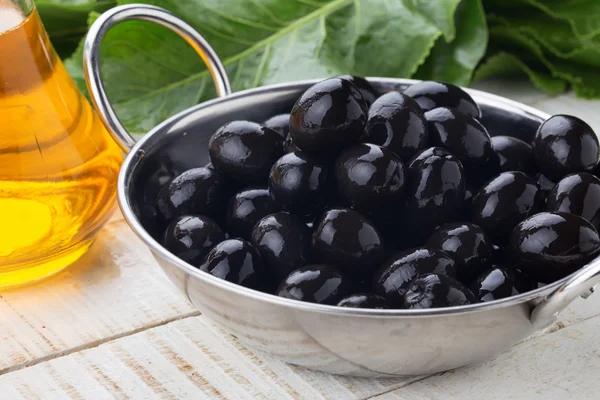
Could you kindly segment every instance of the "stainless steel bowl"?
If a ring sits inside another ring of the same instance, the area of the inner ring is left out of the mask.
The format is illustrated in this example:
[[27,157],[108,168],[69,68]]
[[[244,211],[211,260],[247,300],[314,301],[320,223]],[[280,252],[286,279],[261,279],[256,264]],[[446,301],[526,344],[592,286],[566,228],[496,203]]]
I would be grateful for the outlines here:
[[[166,11],[151,6],[131,5],[114,8],[97,20],[88,35],[85,54],[86,74],[95,105],[105,124],[126,150],[133,145],[122,167],[118,184],[118,198],[124,217],[133,230],[150,249],[167,275],[195,307],[244,343],[289,363],[337,374],[360,376],[408,376],[434,373],[481,361],[515,344],[552,322],[557,314],[579,295],[590,293],[590,288],[600,282],[600,260],[595,260],[572,275],[542,288],[506,299],[460,307],[423,310],[378,310],[345,308],[307,303],[281,298],[235,285],[202,272],[172,255],[155,240],[139,219],[145,208],[143,190],[147,178],[160,167],[183,169],[208,163],[207,144],[210,136],[217,128],[228,121],[243,119],[261,121],[276,113],[288,111],[298,96],[315,81],[302,81],[270,86],[229,94],[229,84],[222,65],[208,44],[189,26]],[[217,82],[217,89],[224,97],[195,106],[176,115],[156,127],[135,144],[110,107],[100,79],[98,49],[102,37],[113,24],[126,19],[143,19],[157,22],[174,29],[202,53]],[[500,97],[474,90],[465,89],[481,105],[484,123],[493,134],[508,134],[530,140],[537,127],[548,115],[532,108]],[[369,78],[370,82],[380,91],[403,90],[416,81],[403,79]]]

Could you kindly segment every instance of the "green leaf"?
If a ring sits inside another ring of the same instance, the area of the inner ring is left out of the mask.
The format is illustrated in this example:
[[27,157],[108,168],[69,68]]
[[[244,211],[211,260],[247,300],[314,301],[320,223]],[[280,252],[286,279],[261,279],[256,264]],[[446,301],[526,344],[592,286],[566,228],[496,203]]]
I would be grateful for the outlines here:
[[510,18],[517,17],[523,12],[522,8],[534,8],[555,19],[566,21],[571,27],[575,35],[579,38],[592,38],[600,33],[600,1],[596,0],[485,0],[486,9],[493,13],[502,12]]
[[444,37],[447,42],[451,42],[454,38],[456,33],[455,20],[454,16],[457,8],[461,0],[439,0],[435,1],[427,0],[416,0],[415,9],[436,25],[442,29]]
[[574,35],[572,29],[568,23],[551,18],[535,16],[526,17],[512,17],[509,19],[492,15],[487,18],[492,25],[501,25],[510,29],[514,29],[534,40],[541,45],[554,56],[568,60],[574,63],[595,66],[600,66],[600,35],[591,39],[581,39]]
[[[425,60],[434,44],[454,24],[451,10],[445,9],[434,17],[422,10],[422,3],[414,0],[255,0],[249,1],[227,0],[154,0],[145,2],[169,9],[199,30],[216,50],[226,66],[234,91],[267,84],[311,78],[320,78],[345,73],[372,76],[410,77]],[[101,51],[102,72],[111,101],[124,124],[135,133],[143,133],[174,113],[214,96],[213,85],[204,65],[183,40],[159,26],[137,21],[120,24],[109,32]],[[81,53],[80,48],[66,64],[81,86]],[[449,7],[455,2],[444,0],[438,7]],[[131,3],[123,0],[119,4]]]
[[488,31],[484,11],[480,0],[463,0],[455,15],[455,23],[458,28],[455,40],[449,43],[442,38],[438,40],[426,62],[420,67],[414,77],[421,79],[430,79],[447,82],[452,82],[456,84],[465,86],[470,84],[473,72],[486,51],[488,39]]
[[566,20],[572,27],[576,34],[582,38],[592,38],[600,33],[600,2],[596,0],[546,0],[542,1],[538,0],[527,0],[530,4],[538,8],[554,18]]
[[537,88],[551,94],[559,94],[564,92],[567,88],[567,84],[564,80],[552,77],[549,73],[534,70],[530,67],[518,57],[512,54],[501,52],[495,54],[484,61],[475,72],[473,79],[476,82],[493,77],[510,77],[518,75],[526,74]]
[[566,61],[551,54],[545,54],[541,45],[533,39],[513,28],[496,26],[490,29],[490,35],[494,42],[494,48],[503,50],[516,55],[529,66],[536,70],[543,68],[547,69],[554,78],[564,80],[570,83],[578,96],[586,98],[594,98],[600,96],[600,80],[597,79],[597,74],[598,68],[594,66],[584,65]]
[[102,12],[107,10],[116,4],[116,0],[38,0],[36,3],[41,18],[55,48],[60,56],[64,58],[70,56],[76,48],[80,40],[85,34],[88,28],[87,19],[90,12],[95,11]]

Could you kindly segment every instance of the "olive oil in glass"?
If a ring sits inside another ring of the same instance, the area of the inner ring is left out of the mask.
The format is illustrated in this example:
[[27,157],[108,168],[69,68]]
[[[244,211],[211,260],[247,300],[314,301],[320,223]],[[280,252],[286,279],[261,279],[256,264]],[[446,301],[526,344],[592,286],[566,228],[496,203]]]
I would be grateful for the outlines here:
[[97,232],[115,208],[117,174],[123,156],[120,149],[107,132],[90,105],[77,88],[53,49],[32,0],[0,0],[0,287],[10,286],[39,279],[60,271],[85,253]]

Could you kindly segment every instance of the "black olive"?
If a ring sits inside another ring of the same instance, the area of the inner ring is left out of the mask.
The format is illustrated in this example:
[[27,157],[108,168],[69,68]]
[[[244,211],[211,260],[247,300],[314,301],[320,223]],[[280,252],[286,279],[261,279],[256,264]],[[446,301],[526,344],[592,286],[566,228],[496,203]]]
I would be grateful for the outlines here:
[[290,114],[280,114],[274,116],[263,122],[263,126],[271,129],[279,133],[282,138],[286,138],[289,132],[289,124]]
[[413,279],[419,275],[423,274],[432,273],[444,275],[456,278],[456,263],[451,257],[441,251],[423,247],[419,247],[395,254],[382,265],[375,275],[373,281],[373,291],[377,294],[387,299],[393,307],[402,307],[403,296]]
[[300,215],[311,215],[322,208],[327,202],[332,183],[330,167],[324,164],[314,157],[304,152],[298,151],[286,154],[276,161],[271,169],[269,177],[269,189],[274,200],[284,209]]
[[444,223],[460,219],[465,195],[465,180],[463,167],[460,161],[446,150],[439,147],[435,147],[424,150],[415,157],[408,167],[406,203],[404,211],[407,224],[419,236],[428,235],[435,227]]
[[376,268],[381,262],[385,254],[382,237],[371,221],[356,211],[345,208],[333,208],[326,211],[316,225],[312,238],[314,258],[319,262],[335,265],[351,277],[364,279],[371,278]]
[[445,108],[438,108],[424,113],[428,122],[429,140],[431,146],[438,146],[446,148],[461,161],[469,180],[475,183],[482,183],[499,172],[499,160],[492,148],[491,139],[487,131],[479,121],[472,117],[453,109]]
[[285,139],[283,143],[283,147],[284,153],[288,153],[296,151],[302,151],[295,144],[290,134],[288,134]]
[[257,222],[265,216],[280,211],[280,209],[271,196],[268,189],[264,188],[248,188],[239,192],[230,200],[226,217],[226,221],[227,231],[234,237],[240,237],[249,241],[252,229]]
[[218,219],[218,215],[223,208],[228,191],[226,184],[221,174],[213,170],[203,167],[199,167],[184,172],[162,188],[157,196],[156,205],[157,209],[166,221],[170,221],[179,216],[189,214],[199,214],[206,215],[213,218]]
[[569,275],[583,266],[597,256],[600,252],[600,239],[596,230],[588,221],[578,215],[560,212],[543,212],[528,218],[517,225],[512,233],[507,253],[514,266],[536,281],[544,283],[551,283]]
[[263,217],[254,227],[251,236],[251,242],[260,252],[270,279],[278,285],[282,280],[294,270],[308,264],[311,260],[311,231],[299,217],[286,212],[280,212]]
[[392,91],[381,96],[373,103],[369,110],[368,119],[366,127],[366,142],[383,146],[395,152],[404,162],[408,162],[417,152],[425,148],[428,142],[427,123],[422,110],[416,102],[408,96]]
[[216,222],[206,216],[194,215],[184,215],[178,217],[169,224],[164,233],[162,241],[163,246],[172,253],[184,261],[192,265],[197,266],[202,262],[209,251],[217,244],[225,240],[225,235]]
[[485,185],[473,199],[471,221],[482,227],[495,243],[506,243],[515,226],[524,219],[543,210],[544,206],[544,195],[535,181],[524,173],[519,171],[503,172]]
[[578,172],[592,172],[598,163],[600,154],[598,138],[590,126],[577,117],[565,115],[554,115],[540,125],[534,139],[533,146],[535,161],[543,173],[551,179],[556,181],[571,173]]
[[356,86],[366,102],[368,106],[369,106],[375,101],[379,94],[371,84],[364,78],[352,75],[342,75],[337,77],[352,82]]
[[463,221],[469,221],[471,216],[471,209],[473,196],[477,193],[477,190],[467,184],[465,186],[465,195],[463,201],[461,215]]
[[534,173],[537,168],[533,156],[533,150],[531,146],[523,140],[510,136],[496,136],[491,138],[491,142],[493,150],[499,157],[499,165],[501,171],[521,171],[530,174]]
[[436,274],[424,274],[416,277],[411,283],[403,296],[403,300],[404,308],[411,309],[423,309],[458,306],[475,303],[475,298],[468,288],[461,283],[447,276]]
[[145,204],[155,206],[158,195],[161,189],[170,183],[177,175],[172,169],[168,169],[163,166],[150,175],[144,183],[142,191],[142,195],[143,203]]
[[199,269],[219,278],[246,287],[256,289],[263,289],[265,286],[265,275],[264,270],[259,252],[249,243],[241,239],[227,239],[214,247],[207,255],[204,261],[199,267]]
[[280,297],[315,303],[334,305],[351,292],[352,288],[351,282],[335,268],[327,265],[323,265],[315,264],[302,267],[292,272],[280,285],[276,293]]
[[282,148],[283,138],[275,131],[253,122],[245,121],[234,121],[224,125],[213,134],[209,142],[209,150],[210,158],[216,170],[222,173],[233,180],[241,184],[265,184],[272,164],[283,154]]
[[426,246],[434,249],[438,249],[446,253],[456,261],[457,275],[458,280],[465,284],[469,284],[479,275],[491,266],[492,256],[492,245],[488,237],[481,227],[473,223],[461,222],[454,222],[443,225],[434,232],[428,240]]
[[337,306],[355,308],[383,309],[387,309],[390,308],[385,298],[371,293],[356,293],[345,297],[337,303]]
[[581,216],[590,222],[596,229],[600,229],[600,179],[593,175],[585,172],[568,175],[560,180],[548,196],[546,200],[546,210],[567,212]]
[[212,163],[210,162],[208,163],[203,167],[213,170],[215,170],[215,169]]
[[556,183],[548,178],[548,177],[541,173],[537,173],[534,177],[543,193],[544,193],[546,197],[552,189],[553,189],[556,184]]
[[365,212],[396,204],[401,200],[404,189],[405,174],[403,162],[391,151],[383,147],[371,144],[358,144],[344,151],[337,159],[335,163],[335,176],[338,189],[341,195],[353,206]]
[[404,93],[416,100],[416,101],[425,112],[440,107],[454,108],[463,113],[475,118],[481,118],[481,112],[479,107],[469,94],[459,87],[451,84],[432,81],[423,81],[407,88]]
[[506,260],[505,253],[505,248],[496,244],[495,244],[493,245],[492,246],[492,264],[502,265],[504,264]]
[[478,302],[486,302],[509,297],[524,293],[533,289],[532,285],[527,278],[519,272],[504,268],[496,267],[486,271],[477,278],[471,286],[471,290],[475,296]]
[[294,143],[301,149],[305,151],[316,152],[333,155],[357,140],[363,132],[366,124],[368,107],[358,89],[349,81],[338,78],[332,78],[317,83],[304,92],[297,101],[292,110],[290,120],[290,133]]

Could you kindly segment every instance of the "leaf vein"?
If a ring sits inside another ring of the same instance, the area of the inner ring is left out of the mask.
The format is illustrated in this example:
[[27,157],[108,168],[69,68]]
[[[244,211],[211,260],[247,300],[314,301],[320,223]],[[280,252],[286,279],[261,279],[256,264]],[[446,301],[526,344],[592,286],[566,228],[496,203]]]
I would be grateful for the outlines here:
[[[281,37],[300,28],[302,26],[320,17],[347,5],[352,0],[335,0],[296,20],[285,28],[255,44],[247,49],[235,55],[224,60],[223,63],[225,66],[230,65],[246,57],[271,44]],[[157,93],[177,87],[201,78],[207,75],[209,71],[205,70],[198,73],[193,74],[184,79],[153,90],[147,93],[144,97],[149,97]],[[132,98],[119,103],[120,106],[138,101],[138,98]]]
[[259,85],[261,77],[264,71],[265,67],[270,51],[271,45],[268,45],[265,49],[262,56],[258,67],[256,72],[254,81],[252,86],[255,87]]
[[265,25],[249,20],[222,12],[219,10],[212,7],[207,6],[206,4],[201,4],[204,8],[212,12],[222,18],[226,20],[250,27],[251,27],[271,32],[275,32],[278,30],[270,26]]

